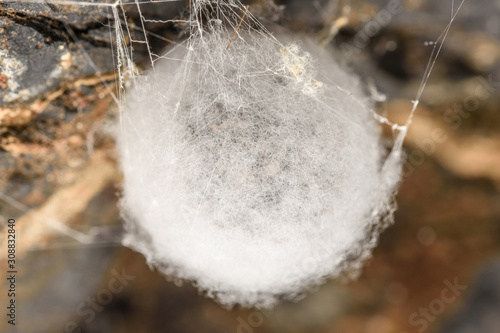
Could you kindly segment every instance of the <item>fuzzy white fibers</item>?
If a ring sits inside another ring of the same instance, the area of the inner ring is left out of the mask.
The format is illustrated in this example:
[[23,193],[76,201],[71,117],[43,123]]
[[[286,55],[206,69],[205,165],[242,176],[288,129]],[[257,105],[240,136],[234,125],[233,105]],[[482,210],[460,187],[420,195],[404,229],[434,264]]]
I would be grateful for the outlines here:
[[[242,29],[226,51],[232,33],[216,20],[208,22],[209,28],[194,33],[187,43],[171,50],[155,64],[155,69],[136,79],[127,97],[119,142],[124,179],[124,191],[121,205],[128,225],[124,243],[144,254],[150,263],[168,276],[190,280],[224,305],[271,306],[280,298],[291,298],[329,277],[339,276],[342,272],[356,270],[369,255],[392,209],[391,201],[399,176],[398,153],[388,165],[379,126],[357,78],[340,67],[333,58],[313,42],[282,45],[274,37],[254,31],[244,33]],[[290,39],[284,34],[277,39]]]

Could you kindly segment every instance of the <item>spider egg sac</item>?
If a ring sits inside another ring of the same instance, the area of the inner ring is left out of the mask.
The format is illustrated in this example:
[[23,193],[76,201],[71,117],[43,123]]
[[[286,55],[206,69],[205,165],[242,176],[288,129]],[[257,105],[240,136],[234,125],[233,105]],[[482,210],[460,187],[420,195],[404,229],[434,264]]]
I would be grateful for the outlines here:
[[272,306],[281,298],[291,298],[328,278],[358,270],[362,261],[370,255],[380,232],[392,215],[392,201],[400,176],[399,154],[394,149],[390,155],[382,143],[380,126],[357,78],[339,66],[334,58],[314,42],[281,44],[277,40],[291,39],[285,35],[276,38],[260,33],[240,33],[226,50],[232,33],[222,29],[194,34],[187,42],[171,49],[155,63],[154,69],[135,79],[126,97],[118,142],[124,179],[121,207],[127,229],[124,244],[144,254],[150,264],[169,277],[187,279],[224,305]]

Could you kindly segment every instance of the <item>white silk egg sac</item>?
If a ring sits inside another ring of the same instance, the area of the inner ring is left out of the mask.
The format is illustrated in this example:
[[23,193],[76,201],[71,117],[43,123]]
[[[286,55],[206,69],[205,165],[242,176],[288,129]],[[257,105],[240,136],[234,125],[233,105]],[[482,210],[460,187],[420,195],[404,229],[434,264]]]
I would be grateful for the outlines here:
[[380,125],[357,77],[339,66],[334,58],[314,42],[280,44],[277,40],[291,40],[287,35],[274,37],[261,33],[242,33],[226,48],[232,33],[214,23],[211,28],[194,34],[187,42],[169,50],[155,63],[155,67],[134,80],[126,98],[118,141],[124,178],[121,208],[127,224],[124,244],[144,254],[149,263],[168,276],[190,280],[224,305],[271,306],[281,298],[291,298],[328,278],[359,270],[362,261],[369,257],[380,232],[392,218],[394,193],[400,178],[400,149],[394,149],[389,154],[382,142]]

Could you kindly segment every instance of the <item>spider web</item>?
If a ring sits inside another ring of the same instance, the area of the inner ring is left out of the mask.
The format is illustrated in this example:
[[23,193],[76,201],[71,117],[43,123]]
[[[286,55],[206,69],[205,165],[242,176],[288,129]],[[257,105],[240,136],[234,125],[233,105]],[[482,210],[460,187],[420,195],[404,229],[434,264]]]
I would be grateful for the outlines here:
[[[296,64],[301,62],[300,56],[276,39],[257,19],[248,8],[237,2],[227,3],[223,1],[210,3],[206,1],[194,1],[189,4],[190,10],[189,19],[166,19],[148,18],[142,11],[143,5],[165,6],[177,0],[151,1],[119,1],[106,3],[87,1],[34,1],[23,1],[29,3],[46,3],[58,6],[66,6],[70,5],[100,7],[106,8],[108,20],[109,32],[115,42],[112,46],[115,65],[116,79],[116,88],[109,86],[100,69],[95,64],[84,48],[80,49],[95,70],[96,76],[100,78],[111,94],[120,113],[119,122],[122,129],[127,118],[123,113],[126,96],[126,90],[140,78],[140,71],[136,66],[136,49],[140,47],[146,47],[149,65],[154,74],[158,62],[165,60],[182,62],[191,61],[198,61],[189,56],[195,37],[203,41],[207,33],[205,24],[207,20],[219,20],[228,23],[227,31],[234,31],[233,37],[227,41],[227,48],[232,47],[230,43],[245,43],[244,32],[259,35],[263,38],[270,39],[279,46],[283,53],[285,58],[292,57],[290,61],[292,74],[296,76],[306,71],[297,68]],[[390,126],[393,132],[394,143],[382,169],[390,169],[400,156],[404,139],[416,111],[422,95],[453,23],[465,1],[461,0],[458,4],[451,2],[451,17],[449,23],[435,41],[431,42],[432,52],[415,98],[412,102],[412,108],[405,124],[396,124],[391,122],[385,117],[373,111],[373,117],[382,124]],[[148,23],[169,25],[168,24],[185,25],[187,32],[187,38],[179,42],[166,39],[151,32],[145,28]],[[95,235],[87,235],[48,218],[43,221],[56,231],[64,234],[82,244],[96,244]],[[178,49],[185,49],[185,56],[181,57],[171,49],[163,54],[154,53],[151,43],[151,38],[159,38],[176,45]],[[29,209],[1,192],[0,198],[21,211],[28,213]],[[133,8],[137,11],[139,17],[140,25],[131,24],[128,18],[128,12]],[[80,45],[78,38],[69,25],[65,24],[65,28],[72,37],[76,45]],[[306,82],[304,88],[311,88],[311,82],[315,82],[313,76],[301,78]],[[136,135],[144,141],[141,133],[132,125]],[[316,77],[327,80],[326,76],[319,72]],[[373,226],[380,231],[385,225]],[[151,159],[156,159],[155,153],[151,150]],[[101,242],[101,244],[110,242],[108,238]],[[223,6],[225,10],[220,11],[218,6]],[[341,113],[340,117],[347,118]]]

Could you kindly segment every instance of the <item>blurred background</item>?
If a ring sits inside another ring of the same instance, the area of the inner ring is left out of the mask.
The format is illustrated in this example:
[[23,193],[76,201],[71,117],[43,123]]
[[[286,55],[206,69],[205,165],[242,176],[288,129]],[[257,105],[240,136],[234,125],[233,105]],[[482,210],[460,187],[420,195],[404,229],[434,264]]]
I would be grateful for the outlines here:
[[[146,68],[149,59],[136,5],[124,5],[120,23],[115,27],[110,6],[88,6],[19,1],[0,3],[0,261],[2,278],[0,284],[1,332],[214,332],[421,333],[499,333],[500,325],[500,1],[359,0],[276,0],[243,2],[266,24],[276,23],[299,34],[307,34],[332,47],[337,57],[365,80],[369,91],[377,100],[377,111],[394,122],[405,123],[433,54],[439,51],[405,142],[407,161],[397,201],[395,224],[385,231],[359,279],[352,281],[329,281],[296,302],[284,302],[271,311],[237,308],[225,309],[198,292],[190,283],[166,278],[147,266],[144,257],[120,245],[122,229],[117,202],[122,178],[117,167],[112,124],[117,118],[116,103],[111,92],[117,93],[115,64],[116,42],[112,29],[130,27],[133,37],[134,58],[139,68]],[[4,312],[7,305],[6,220],[16,218],[17,242],[17,326],[8,325]],[[185,25],[178,23],[145,22],[150,49],[157,54],[172,40],[183,38]],[[189,10],[185,1],[140,4],[142,15],[151,20],[185,18]],[[390,127],[383,130],[388,140],[392,138]],[[446,30],[445,44],[436,43]]]

